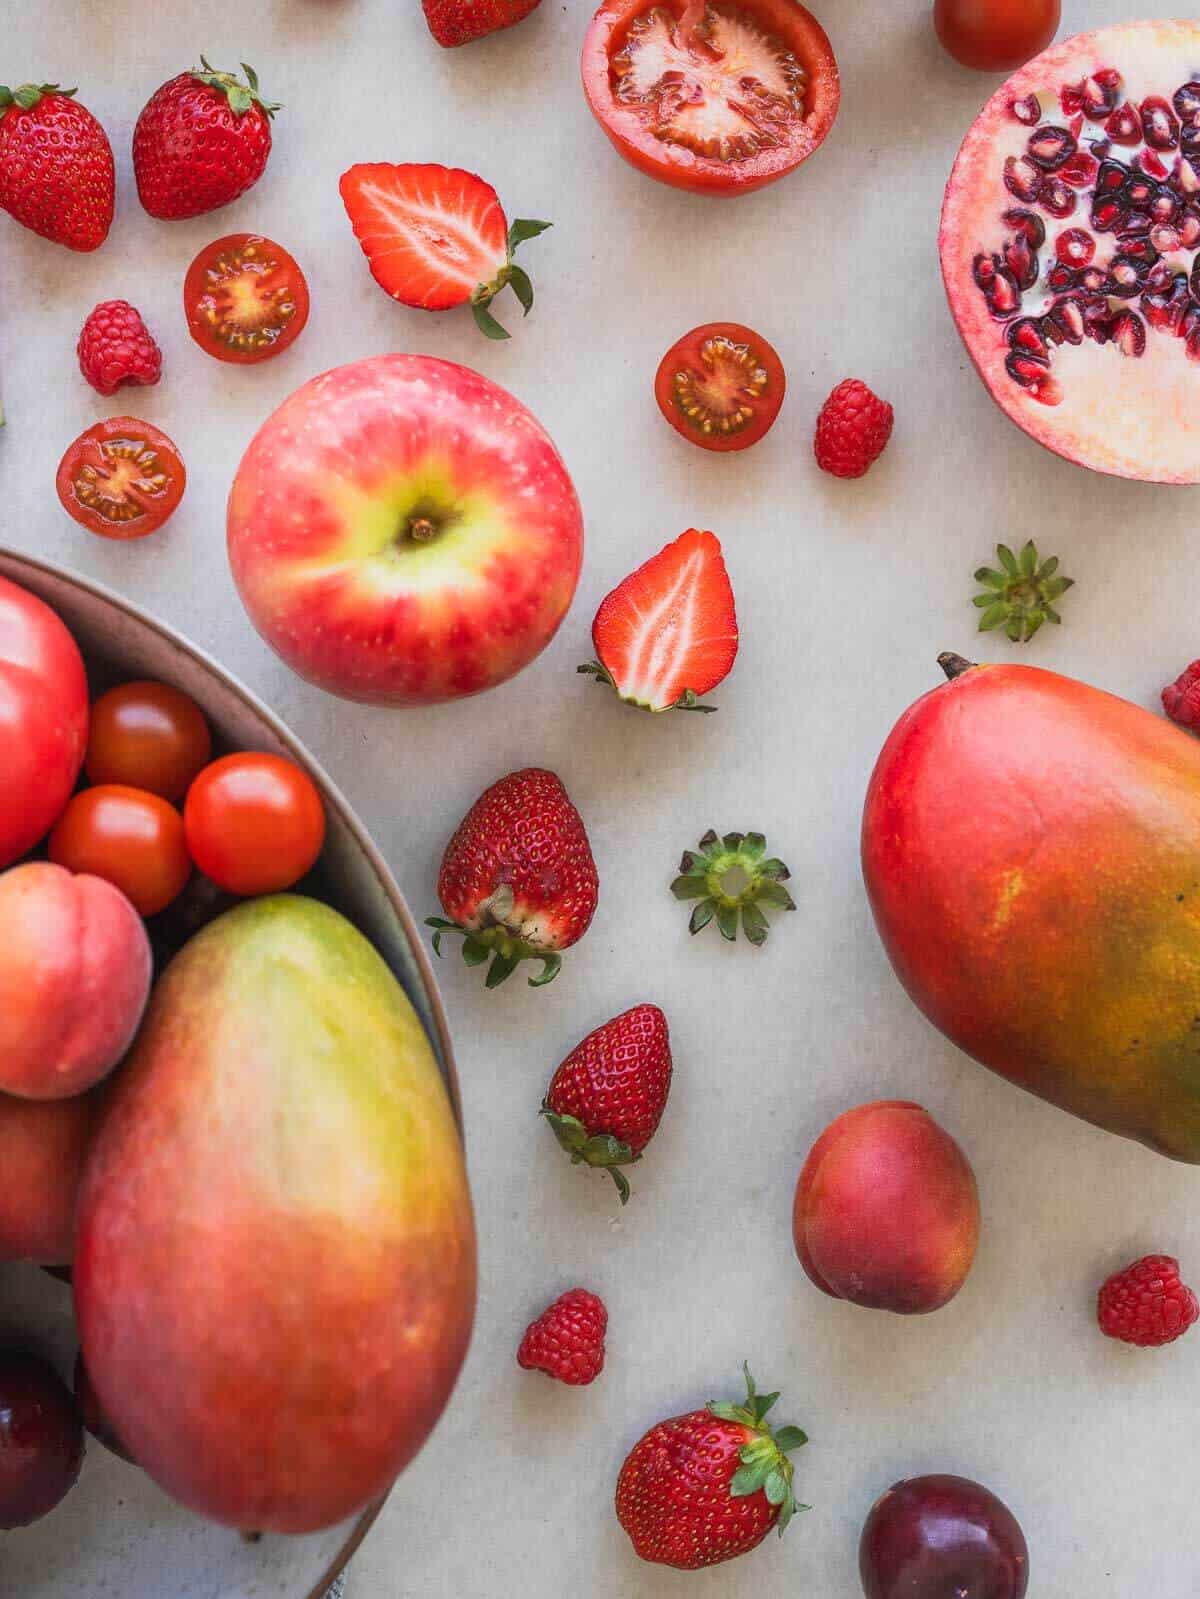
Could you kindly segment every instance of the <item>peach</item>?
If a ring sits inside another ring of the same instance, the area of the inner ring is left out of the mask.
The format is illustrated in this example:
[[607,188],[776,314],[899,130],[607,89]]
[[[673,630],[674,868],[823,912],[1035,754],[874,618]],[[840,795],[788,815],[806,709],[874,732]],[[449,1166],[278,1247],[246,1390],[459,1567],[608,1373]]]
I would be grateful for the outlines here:
[[0,922],[4,935],[0,953],[0,1092],[32,1099],[65,1099],[81,1093],[107,1074],[129,1049],[142,1017],[150,989],[152,958],[145,926],[127,898],[105,881],[42,861],[14,867],[0,875]]
[[0,1186],[0,1261],[21,1260],[43,1265],[66,1265],[72,1261],[76,1201],[92,1127],[94,1108],[93,1097],[38,1101],[0,1094],[0,1168],[5,1176]]
[[978,1193],[973,1171],[959,1146],[919,1104],[881,1100],[845,1112],[824,1131],[810,1151],[797,1183],[793,1213],[793,1235],[797,1255],[811,1281],[827,1294],[862,1306],[909,1314],[927,1313],[943,1306],[960,1290],[974,1260],[980,1224]]

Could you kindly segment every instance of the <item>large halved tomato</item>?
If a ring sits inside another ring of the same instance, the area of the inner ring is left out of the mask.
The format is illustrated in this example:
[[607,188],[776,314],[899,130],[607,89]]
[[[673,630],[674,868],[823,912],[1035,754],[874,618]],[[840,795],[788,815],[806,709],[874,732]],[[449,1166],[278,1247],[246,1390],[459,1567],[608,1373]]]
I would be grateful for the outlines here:
[[177,449],[166,435],[148,423],[125,415],[98,422],[79,436],[64,454],[56,476],[57,493],[65,510],[88,531],[116,540],[133,540],[150,534],[160,528],[180,503],[186,484],[185,468]]
[[264,236],[244,233],[225,236],[205,247],[192,262],[185,277],[184,306],[190,333],[203,350],[221,361],[234,364],[254,364],[278,354],[294,342],[307,323],[310,301],[306,278],[289,251]]
[[639,170],[675,187],[719,197],[757,190],[797,167],[820,146],[834,122],[841,94],[834,52],[820,23],[796,0],[605,0],[585,35],[582,65],[584,88],[591,109],[617,150]]

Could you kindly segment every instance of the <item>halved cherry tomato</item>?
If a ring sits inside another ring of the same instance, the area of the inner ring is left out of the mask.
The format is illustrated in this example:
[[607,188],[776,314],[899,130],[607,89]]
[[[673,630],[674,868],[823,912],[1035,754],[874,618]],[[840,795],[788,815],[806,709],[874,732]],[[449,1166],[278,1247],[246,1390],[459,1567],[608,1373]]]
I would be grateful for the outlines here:
[[126,415],[100,421],[80,435],[65,453],[57,471],[56,488],[64,510],[89,531],[114,540],[132,540],[154,533],[177,508],[186,487],[186,471],[173,441],[152,425]]
[[146,791],[120,785],[101,785],[75,794],[49,836],[48,851],[51,861],[72,871],[100,876],[121,890],[144,918],[154,915],[171,903],[185,887],[191,872],[182,816],[165,799]]
[[289,252],[273,241],[257,234],[241,233],[222,237],[199,252],[187,271],[184,288],[184,307],[190,333],[203,350],[224,363],[255,364],[281,352],[294,342],[308,321],[309,292],[303,273]]
[[641,171],[672,186],[704,194],[732,196],[760,188],[794,169],[818,149],[833,124],[840,98],[839,74],[832,48],[820,23],[796,0],[605,0],[588,29],[583,48],[583,83],[590,108],[621,155]]
[[758,442],[773,425],[783,402],[787,382],[781,360],[771,345],[750,329],[734,323],[711,323],[695,328],[678,340],[661,360],[655,379],[655,397],[664,417],[683,437],[707,450],[718,452],[741,451]]
[[321,798],[311,779],[296,764],[265,752],[228,755],[206,767],[192,784],[185,803],[184,818],[189,849],[198,868],[227,892],[245,896],[278,892],[292,886],[312,868],[320,854],[325,837],[325,818]]
[[85,769],[93,784],[120,784],[147,790],[173,802],[182,799],[192,781],[211,758],[212,744],[208,723],[197,705],[187,695],[168,685],[150,681],[132,681],[102,694],[92,705]]

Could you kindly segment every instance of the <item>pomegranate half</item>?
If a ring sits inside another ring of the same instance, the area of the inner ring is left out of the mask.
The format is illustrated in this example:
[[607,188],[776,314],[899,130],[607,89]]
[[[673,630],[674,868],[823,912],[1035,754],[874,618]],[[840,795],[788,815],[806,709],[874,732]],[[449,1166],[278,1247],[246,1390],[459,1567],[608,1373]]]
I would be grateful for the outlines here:
[[1165,483],[1200,483],[1200,21],[1138,22],[1087,33],[1053,46],[1014,74],[985,106],[963,143],[947,185],[939,239],[941,266],[952,313],[971,357],[995,401],[1031,437],[1069,460],[1112,475]]

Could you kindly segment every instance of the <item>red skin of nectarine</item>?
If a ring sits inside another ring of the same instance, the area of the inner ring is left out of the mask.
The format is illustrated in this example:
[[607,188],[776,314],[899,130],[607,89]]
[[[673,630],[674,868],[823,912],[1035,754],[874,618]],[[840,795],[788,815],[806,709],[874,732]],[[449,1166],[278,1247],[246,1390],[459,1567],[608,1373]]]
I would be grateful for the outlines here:
[[799,1176],[794,1202],[793,1231],[796,1252],[809,1278],[827,1294],[862,1306],[909,1314],[928,1313],[943,1306],[960,1290],[974,1259],[980,1224],[978,1193],[973,1172],[958,1144],[919,1106],[910,1102],[881,1101],[857,1107],[837,1118],[816,1141]]
[[0,1094],[0,1161],[4,1175],[0,1187],[0,1261],[21,1260],[43,1265],[68,1265],[72,1259],[76,1201],[92,1127],[94,1095],[54,1101],[36,1101]]
[[70,1098],[88,1089],[117,1064],[131,1044],[146,1005],[152,973],[151,950],[143,921],[122,893],[98,877],[73,873],[47,862],[31,862],[0,874],[0,926],[5,931],[0,956],[0,1092],[33,1099]]

